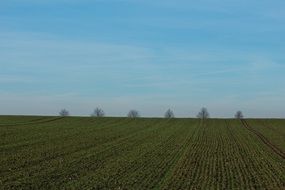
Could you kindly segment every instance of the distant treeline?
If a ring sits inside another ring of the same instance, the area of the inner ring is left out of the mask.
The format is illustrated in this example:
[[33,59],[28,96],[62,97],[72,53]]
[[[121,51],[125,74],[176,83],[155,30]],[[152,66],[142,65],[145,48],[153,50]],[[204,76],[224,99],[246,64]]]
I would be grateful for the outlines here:
[[[210,118],[210,115],[207,109],[208,108],[203,107],[199,112],[197,115],[197,118],[204,119]],[[97,107],[97,109],[96,107],[92,113],[91,112],[91,117],[103,117],[105,116],[105,112],[101,108]],[[138,118],[141,116],[138,110],[132,109],[127,113],[127,117],[132,118]],[[163,114],[164,118],[175,118],[175,116],[174,112],[170,109],[169,109]],[[66,109],[61,109],[59,113],[60,116],[65,117],[70,115],[70,112]],[[235,118],[237,119],[241,119],[244,117],[242,111],[237,111],[234,115]]]

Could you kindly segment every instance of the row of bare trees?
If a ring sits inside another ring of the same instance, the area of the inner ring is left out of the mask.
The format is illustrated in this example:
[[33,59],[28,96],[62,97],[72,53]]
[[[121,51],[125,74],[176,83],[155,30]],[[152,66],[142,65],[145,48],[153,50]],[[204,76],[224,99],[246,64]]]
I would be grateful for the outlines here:
[[[208,108],[203,107],[199,113],[198,112],[197,118],[204,119],[206,119],[210,117],[210,115],[207,109]],[[104,117],[105,115],[105,111],[104,113],[103,109],[96,107],[91,115],[93,117]],[[138,111],[136,110],[130,110],[127,115],[127,117],[132,118],[136,118],[140,117],[140,115]],[[169,109],[165,112],[164,117],[167,118],[173,118],[175,117],[174,112],[170,109]],[[65,117],[70,115],[68,110],[64,109],[62,109],[59,113],[60,116]],[[241,119],[243,118],[243,114],[241,111],[237,111],[235,115],[236,120],[237,119]]]

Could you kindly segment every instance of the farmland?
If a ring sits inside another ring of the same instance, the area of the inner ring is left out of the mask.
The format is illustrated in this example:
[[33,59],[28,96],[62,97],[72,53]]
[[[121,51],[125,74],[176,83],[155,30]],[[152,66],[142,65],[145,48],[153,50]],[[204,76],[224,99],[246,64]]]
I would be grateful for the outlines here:
[[271,119],[249,119],[245,121],[230,119],[209,119],[205,120],[193,119],[124,118],[40,117],[0,116],[0,189],[86,189],[90,188],[99,189],[285,189],[285,161],[284,157],[285,147],[285,120]]

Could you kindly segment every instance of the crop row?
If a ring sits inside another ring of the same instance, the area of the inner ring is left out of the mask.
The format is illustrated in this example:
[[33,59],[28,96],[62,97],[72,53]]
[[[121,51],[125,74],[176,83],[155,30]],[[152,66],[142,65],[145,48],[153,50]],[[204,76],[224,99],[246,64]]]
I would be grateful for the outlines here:
[[[160,121],[154,120],[142,121],[144,122],[129,120],[125,120],[125,123],[121,123],[120,127],[114,127],[111,129],[104,132],[110,132],[105,134],[103,132],[95,130],[94,132],[90,131],[87,133],[85,132],[76,136],[72,136],[72,140],[68,141],[68,145],[66,145],[64,140],[57,139],[56,143],[47,147],[48,151],[42,152],[38,154],[38,158],[35,159],[33,154],[29,154],[29,152],[33,152],[37,147],[32,147],[25,152],[20,152],[19,156],[25,156],[16,158],[19,162],[28,162],[24,165],[20,165],[16,170],[12,170],[13,174],[12,176],[6,178],[7,181],[12,181],[16,179],[19,181],[26,181],[26,178],[36,180],[32,183],[43,185],[49,184],[56,178],[55,185],[58,185],[56,181],[67,182],[81,176],[80,172],[84,172],[88,171],[92,168],[97,168],[110,159],[118,158],[118,154],[123,155],[125,151],[132,152],[136,149],[137,146],[141,146],[150,139],[155,138],[158,132],[162,130],[163,125],[157,125]],[[39,152],[44,150],[42,146],[37,149]],[[7,166],[16,165],[13,163],[8,163]],[[46,152],[46,156],[42,154]],[[96,130],[96,127],[91,128]],[[53,177],[55,173],[57,176]],[[32,184],[25,184],[28,186]],[[34,174],[30,176],[32,172]]]
[[[275,120],[270,120],[270,124],[267,120],[258,119],[254,119],[256,120],[251,120],[247,121],[248,125],[254,130],[260,133],[272,143],[279,149],[284,152],[285,152],[285,130],[281,130],[284,128],[285,123],[279,120],[279,123],[277,119],[275,124],[274,121]],[[276,125],[277,123],[277,127]]]
[[[191,119],[138,119],[116,118],[75,118],[69,117],[51,122],[32,123],[23,125],[0,126],[1,141],[0,146],[0,186],[6,189],[40,189],[44,188],[71,189],[86,189],[90,188],[101,189],[282,189],[285,185],[285,161],[262,142],[258,136],[245,128],[239,120],[209,119],[205,120]],[[265,136],[271,140],[280,135],[273,131],[285,131],[278,127],[280,123],[273,123],[274,129],[258,128],[257,121],[252,120],[248,122],[256,129],[263,133],[267,130],[272,130],[272,134]]]
[[265,188],[272,189],[276,189],[284,187],[285,175],[284,160],[276,156],[271,154],[258,139],[244,129],[240,127],[240,123],[236,122],[237,121],[226,122],[222,120],[211,120],[203,123],[188,149],[188,152],[180,160],[176,167],[171,179],[165,184],[164,189],[233,189],[237,188],[244,189],[260,189]]

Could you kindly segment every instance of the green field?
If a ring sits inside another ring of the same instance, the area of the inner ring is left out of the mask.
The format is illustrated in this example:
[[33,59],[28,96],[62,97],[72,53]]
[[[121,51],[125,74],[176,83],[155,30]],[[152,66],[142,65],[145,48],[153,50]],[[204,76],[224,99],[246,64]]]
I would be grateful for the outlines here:
[[[68,117],[64,118],[50,117],[31,117],[1,116],[0,121],[0,188],[5,189],[131,189],[139,190],[144,189],[274,189],[285,189],[285,161],[284,157],[285,147],[285,120],[263,120],[251,119],[244,122],[238,120],[210,119],[204,121],[197,119],[156,119],[98,118]],[[246,123],[251,129],[245,128]]]

